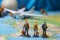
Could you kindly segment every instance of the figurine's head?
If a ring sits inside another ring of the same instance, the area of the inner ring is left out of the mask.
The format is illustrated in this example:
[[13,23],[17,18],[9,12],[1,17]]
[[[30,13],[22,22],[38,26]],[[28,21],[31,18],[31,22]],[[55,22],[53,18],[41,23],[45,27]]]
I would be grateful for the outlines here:
[[36,26],[38,23],[37,21],[34,22]]
[[45,12],[45,10],[43,8],[40,10],[43,15]]
[[28,23],[28,19],[26,17],[25,22]]
[[46,24],[46,21],[43,23]]

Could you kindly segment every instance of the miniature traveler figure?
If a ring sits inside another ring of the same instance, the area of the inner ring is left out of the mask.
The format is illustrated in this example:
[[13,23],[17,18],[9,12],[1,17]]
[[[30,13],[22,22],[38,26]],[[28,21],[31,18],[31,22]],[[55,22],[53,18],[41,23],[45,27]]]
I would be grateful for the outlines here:
[[34,28],[34,36],[32,37],[39,37],[38,27],[38,23],[39,22],[35,21]]
[[42,24],[43,33],[42,37],[45,38],[49,37],[46,35],[47,26],[45,21],[43,25]]
[[47,12],[43,9],[41,9],[41,13],[45,15],[46,16],[47,16]]
[[20,30],[22,30],[21,33],[20,37],[21,36],[25,36],[25,31],[24,30],[23,23],[20,19],[17,24],[18,25],[20,26]]
[[29,24],[27,19],[25,19],[25,23],[23,29],[24,27],[25,32],[25,36],[30,37],[29,33],[28,35],[29,28]]

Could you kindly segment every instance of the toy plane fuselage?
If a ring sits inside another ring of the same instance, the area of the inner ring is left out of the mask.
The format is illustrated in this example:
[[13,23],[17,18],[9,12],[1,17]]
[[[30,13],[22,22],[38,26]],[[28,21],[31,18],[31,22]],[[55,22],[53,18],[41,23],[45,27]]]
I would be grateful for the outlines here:
[[30,11],[25,11],[24,12],[25,8],[20,9],[17,11],[15,11],[8,9],[5,8],[5,10],[10,12],[14,15],[19,14],[21,18],[22,17],[26,17],[24,16],[29,17],[27,16],[32,17],[40,16],[39,17],[44,15],[41,15],[33,14],[34,10],[34,6]]

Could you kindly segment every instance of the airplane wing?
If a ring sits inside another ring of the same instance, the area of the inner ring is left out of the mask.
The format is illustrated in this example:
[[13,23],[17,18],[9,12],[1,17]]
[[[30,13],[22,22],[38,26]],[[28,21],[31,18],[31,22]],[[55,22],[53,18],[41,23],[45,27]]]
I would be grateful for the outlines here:
[[9,12],[12,12],[14,14],[18,12],[16,11],[5,8],[3,9]]
[[21,14],[25,16],[31,16],[36,17],[45,16],[43,15],[33,14],[23,13]]
[[19,8],[18,12],[22,12],[26,9],[24,8],[20,9]]

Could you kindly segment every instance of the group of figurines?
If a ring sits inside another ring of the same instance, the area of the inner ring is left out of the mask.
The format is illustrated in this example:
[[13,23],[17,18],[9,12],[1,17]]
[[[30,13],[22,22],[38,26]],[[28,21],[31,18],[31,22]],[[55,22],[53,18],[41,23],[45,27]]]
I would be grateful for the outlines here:
[[[28,21],[28,19],[25,19],[25,23],[23,27],[22,34],[22,36],[30,37],[29,32],[28,34],[30,27]],[[33,37],[39,37],[38,26],[38,22],[36,20],[33,28],[34,29],[34,33]],[[42,36],[43,38],[47,38],[48,37],[46,33],[47,28],[48,28],[46,24],[46,23],[45,21],[42,25],[42,32],[43,30]]]
[[[30,37],[29,32],[28,34],[30,27],[27,19],[25,19],[25,23],[23,27],[22,34],[22,36],[25,36]],[[38,22],[35,22],[34,26],[33,30],[34,28],[34,33],[33,37],[39,37],[38,26]],[[49,36],[46,35],[46,31],[48,27],[47,26],[45,21],[44,24],[42,26],[43,33],[42,36],[43,38],[47,38]],[[4,6],[1,6],[0,9],[0,17],[2,17],[7,14],[6,12],[5,14],[6,10],[4,10]],[[42,14],[46,12],[44,9],[41,9],[41,12]],[[9,12],[10,16],[12,16],[12,14],[13,13]],[[46,14],[47,16],[47,13]]]

